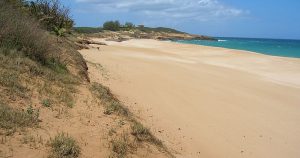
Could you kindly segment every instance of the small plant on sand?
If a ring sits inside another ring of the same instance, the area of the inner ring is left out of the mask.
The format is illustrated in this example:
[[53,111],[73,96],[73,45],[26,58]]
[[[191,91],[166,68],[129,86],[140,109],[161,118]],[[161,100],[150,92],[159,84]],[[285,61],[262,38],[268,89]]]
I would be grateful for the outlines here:
[[54,139],[50,141],[51,151],[52,152],[50,156],[48,157],[53,158],[75,158],[79,157],[80,153],[80,147],[78,146],[76,141],[71,137],[64,133],[59,133]]
[[45,107],[51,107],[51,103],[52,104],[50,99],[46,99],[42,100],[42,105]]

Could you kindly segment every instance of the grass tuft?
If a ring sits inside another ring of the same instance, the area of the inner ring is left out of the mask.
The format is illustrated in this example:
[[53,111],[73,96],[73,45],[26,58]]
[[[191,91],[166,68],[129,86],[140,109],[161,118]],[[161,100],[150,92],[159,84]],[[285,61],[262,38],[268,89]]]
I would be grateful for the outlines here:
[[80,153],[80,148],[77,144],[77,142],[71,137],[64,133],[59,133],[52,141],[51,139],[50,145],[52,149],[51,151],[52,151],[51,155],[48,157],[53,158],[75,158],[79,157]]
[[120,115],[127,116],[129,115],[129,113],[128,109],[123,106],[120,102],[120,101],[115,98],[108,88],[98,83],[93,83],[90,89],[93,93],[93,94],[97,96],[105,106],[106,108],[104,113],[108,115],[110,115],[114,113],[116,113]]
[[128,135],[123,134],[120,138],[112,140],[112,150],[115,156],[119,158],[123,158],[127,155],[128,149],[129,151],[130,146],[128,138]]
[[137,139],[139,141],[147,141],[153,143],[157,145],[162,146],[162,142],[159,139],[155,138],[148,128],[144,127],[141,123],[134,121],[132,126],[131,127],[132,131],[132,135],[134,135]]

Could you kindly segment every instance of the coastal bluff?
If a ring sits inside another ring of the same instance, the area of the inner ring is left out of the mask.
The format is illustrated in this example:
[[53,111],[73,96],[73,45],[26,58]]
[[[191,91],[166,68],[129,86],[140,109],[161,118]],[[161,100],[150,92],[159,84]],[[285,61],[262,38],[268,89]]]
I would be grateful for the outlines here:
[[144,28],[136,28],[128,31],[124,30],[116,31],[102,30],[98,32],[94,32],[88,35],[90,36],[98,38],[104,38],[110,41],[113,41],[120,42],[132,39],[145,39],[166,40],[170,41],[181,40],[218,40],[214,38],[209,36],[191,34],[179,31],[173,29],[160,27],[158,28],[150,28],[146,27]]

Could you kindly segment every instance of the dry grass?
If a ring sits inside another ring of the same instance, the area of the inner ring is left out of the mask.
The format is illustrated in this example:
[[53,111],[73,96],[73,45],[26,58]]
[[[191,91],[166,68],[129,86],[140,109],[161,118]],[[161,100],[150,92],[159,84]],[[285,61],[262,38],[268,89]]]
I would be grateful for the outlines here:
[[10,131],[10,133],[13,133],[18,128],[31,127],[35,127],[38,125],[39,121],[39,111],[32,109],[32,107],[30,107],[25,111],[14,109],[0,102],[0,128],[4,129],[5,130]]
[[92,83],[90,89],[96,97],[100,99],[103,105],[104,104],[106,108],[106,109],[104,113],[108,115],[110,115],[114,113],[125,116],[129,116],[129,112],[127,108],[118,101],[112,94],[108,88],[98,83]]
[[79,53],[74,50],[74,52],[64,51],[64,44],[58,42],[48,33],[39,27],[39,22],[29,16],[19,7],[11,5],[8,1],[0,1],[0,51],[0,97],[7,102],[18,100],[26,100],[29,104],[32,93],[35,91],[39,91],[39,98],[50,98],[53,100],[53,104],[63,104],[72,107],[74,103],[73,94],[76,91],[74,86],[80,82],[82,77],[78,74],[79,72],[84,74],[85,71],[84,64],[76,64],[81,66],[75,66],[76,72],[71,75],[67,67],[67,63],[79,63],[84,62]]
[[6,93],[9,97],[10,95],[12,100],[13,99],[17,96],[23,98],[27,97],[26,93],[28,90],[27,88],[20,83],[19,77],[17,73],[18,72],[13,71],[5,70],[0,69],[0,86],[5,87],[5,89],[3,93],[2,91],[2,95]]
[[120,138],[112,140],[111,144],[112,146],[112,150],[113,152],[112,157],[115,157],[122,158],[126,156],[129,150],[130,146],[129,139],[128,140],[128,135],[123,134]]
[[132,134],[133,135],[135,136],[138,141],[147,141],[154,144],[159,146],[162,147],[162,142],[153,135],[148,128],[145,127],[140,123],[136,121],[133,121],[133,125],[131,126]]
[[77,143],[73,138],[68,135],[64,133],[60,133],[52,140],[50,140],[51,151],[50,158],[76,158],[80,156],[80,148],[77,144]]
[[0,47],[3,48],[15,49],[27,56],[45,65],[47,60],[47,55],[51,49],[48,36],[42,29],[40,29],[39,23],[34,20],[28,16],[22,11],[16,7],[15,7],[6,1],[0,1],[0,13],[1,11],[0,18]]
[[[148,142],[155,145],[164,151],[171,157],[172,157],[172,155],[163,144],[160,140],[155,137],[148,128],[145,127],[135,119],[128,109],[123,106],[112,94],[108,88],[98,83],[92,83],[91,87],[90,88],[91,92],[98,98],[101,100],[102,104],[106,105],[105,106],[105,111],[104,113],[109,115],[114,113],[123,116],[130,122],[131,126],[131,133],[138,142]],[[126,154],[129,148],[130,143],[129,142],[128,134],[126,137],[122,136],[118,139],[114,139],[112,142],[112,149],[115,154],[117,154],[117,157],[122,157],[126,156]],[[116,132],[111,131],[110,130],[109,135],[111,136]]]
[[[73,93],[77,92],[74,86],[80,83],[80,79],[64,71],[57,71],[53,69],[36,62],[33,60],[21,54],[16,51],[10,50],[0,49],[0,89],[2,93],[0,95],[2,99],[9,101],[18,99],[30,99],[32,91],[38,91],[41,98],[51,98],[51,104],[62,104],[72,108],[74,102]],[[41,101],[44,106],[44,103],[50,104],[44,101]]]

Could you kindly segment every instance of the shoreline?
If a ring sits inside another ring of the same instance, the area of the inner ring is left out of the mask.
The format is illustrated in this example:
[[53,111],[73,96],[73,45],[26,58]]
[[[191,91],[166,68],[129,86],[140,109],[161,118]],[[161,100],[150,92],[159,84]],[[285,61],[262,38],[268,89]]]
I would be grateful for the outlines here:
[[[198,62],[203,62],[207,64],[212,64],[210,65],[225,67],[242,71],[247,71],[248,73],[252,73],[256,74],[261,75],[261,77],[269,78],[272,82],[280,84],[287,85],[295,86],[295,82],[297,88],[300,88],[300,82],[297,80],[300,80],[300,74],[295,74],[289,73],[290,77],[280,78],[280,75],[275,73],[274,77],[272,72],[277,70],[267,71],[258,71],[259,66],[264,66],[261,60],[272,60],[277,63],[272,64],[275,66],[284,63],[288,60],[290,64],[291,63],[295,63],[299,66],[292,66],[295,68],[300,67],[300,58],[286,57],[279,56],[275,56],[244,50],[232,49],[228,48],[208,46],[202,45],[184,43],[180,43],[169,41],[162,41],[150,39],[130,39],[132,40],[121,42],[122,43],[116,42],[109,42],[107,43],[114,45],[120,45],[126,47],[126,43],[142,41],[144,41],[143,46],[132,45],[136,47],[147,48],[147,41],[151,42],[161,43],[159,42],[165,43],[169,43],[168,47],[174,47],[171,45],[176,45],[177,47],[184,46],[189,48],[195,52],[200,51],[196,49],[204,49],[204,51],[209,50],[207,51],[211,53],[203,53],[206,54],[201,57],[209,57],[210,55],[215,56],[226,56],[234,62],[232,63],[224,62],[212,61],[216,59],[214,59],[207,61],[195,61]],[[247,67],[241,63],[239,63],[234,59],[236,56],[244,58],[243,60],[247,61],[248,63]],[[98,40],[103,42],[107,42],[102,39],[95,38],[94,40]],[[280,81],[284,80],[291,80],[286,83]],[[249,63],[252,58],[253,63]],[[256,66],[255,70],[255,63],[260,65]],[[254,59],[257,57],[261,57],[262,58]],[[248,61],[246,58],[250,58]],[[233,63],[237,63],[235,65]]]
[[[204,45],[204,44],[196,44],[196,43],[185,43],[185,42],[180,42],[180,41],[185,41],[185,40],[179,40],[179,41],[170,41],[170,42],[180,43],[180,44],[191,44],[191,45],[207,46],[207,47],[214,47],[214,48],[224,48],[224,49],[237,50],[237,51],[247,52],[247,53],[257,53],[257,54],[263,54],[263,55],[274,56],[274,57],[284,57],[284,58],[296,58],[296,59],[300,59],[300,56],[285,56],[285,55],[273,55],[273,54],[271,54],[270,52],[263,52],[261,51],[260,53],[259,51],[255,51],[255,50],[245,50],[245,49],[239,49],[239,48],[228,48],[228,47],[223,47],[223,46],[213,46],[212,45],[210,46],[210,45]],[[276,40],[276,39],[270,39],[270,40]],[[285,39],[279,39],[279,40],[285,40]],[[299,40],[294,40],[294,41],[299,41]],[[245,38],[245,39],[248,39],[248,38]],[[252,39],[252,38],[249,38],[249,39]],[[255,39],[254,37],[253,39]],[[243,38],[242,38],[243,39]],[[288,39],[287,39],[288,40]],[[227,40],[226,40],[227,41]]]
[[[257,53],[242,53],[238,51],[224,48],[148,40],[132,40],[121,42],[106,42],[109,46],[102,46],[99,51],[95,48],[79,51],[88,62],[97,63],[102,65],[101,71],[89,64],[91,81],[98,81],[109,87],[112,91],[147,127],[173,151],[176,157],[279,157],[298,157],[300,154],[297,148],[300,144],[300,128],[298,124],[300,108],[298,104],[300,100],[300,60],[292,58],[275,57]],[[96,41],[103,41],[103,39],[92,39]]]

